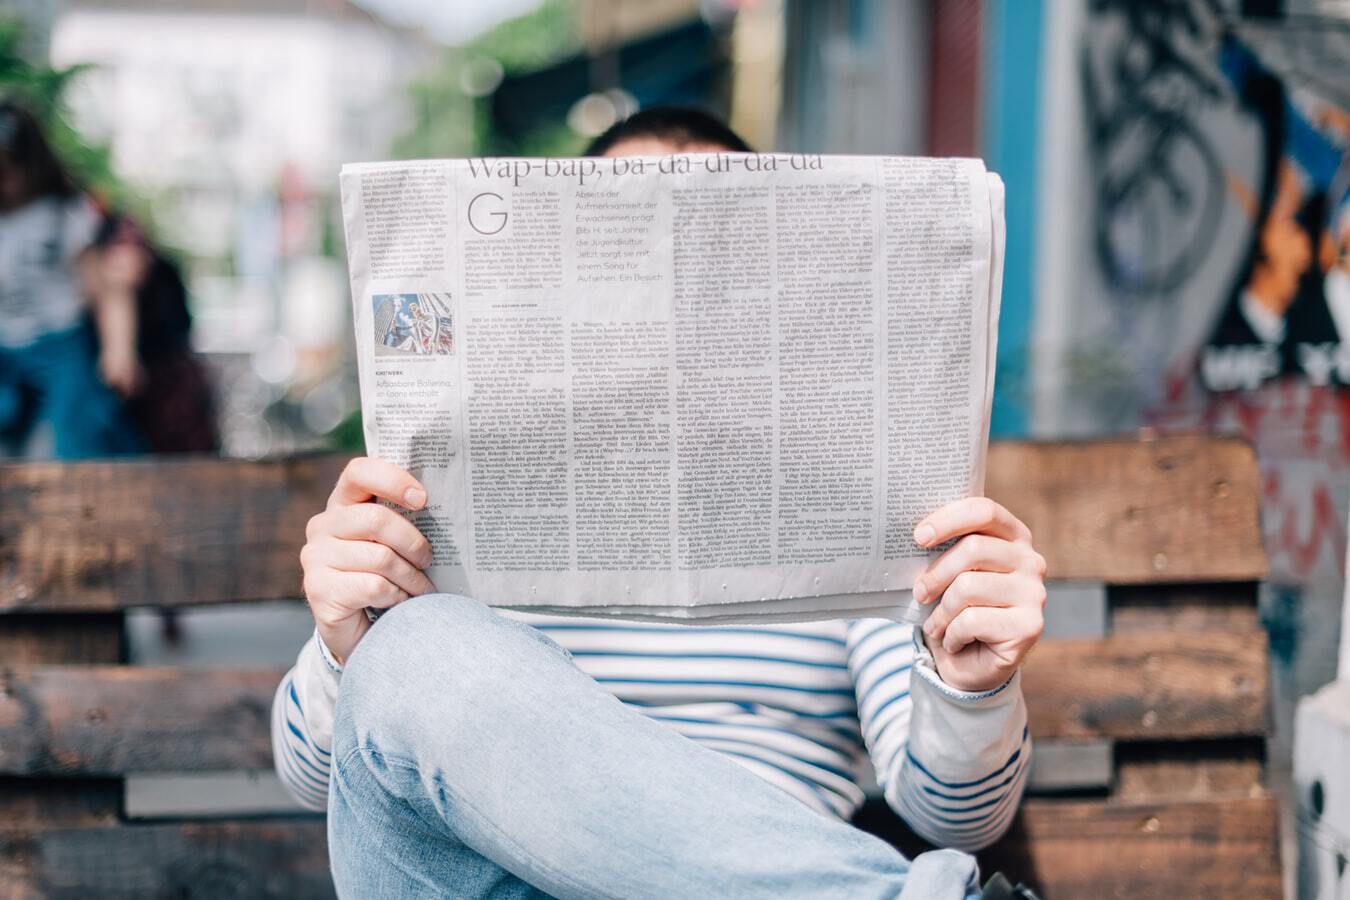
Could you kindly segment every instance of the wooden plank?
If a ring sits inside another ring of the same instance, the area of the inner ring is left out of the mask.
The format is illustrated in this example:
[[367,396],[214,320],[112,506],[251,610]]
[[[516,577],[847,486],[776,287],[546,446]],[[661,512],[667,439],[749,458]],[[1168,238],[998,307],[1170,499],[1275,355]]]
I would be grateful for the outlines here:
[[[270,767],[269,709],[281,671],[182,670],[165,667],[10,666],[0,669],[0,774],[115,775],[136,772],[215,771]],[[1261,632],[1220,633],[1143,633],[1046,642],[1031,655],[1022,674],[1033,734],[1039,738],[1156,740],[1261,735],[1267,730],[1266,646]]]
[[[318,456],[266,462],[192,459],[84,463],[31,463],[0,465],[0,610],[110,610],[132,605],[180,605],[236,600],[283,599],[299,593],[296,555],[308,517],[320,510],[345,457]],[[1251,448],[1235,440],[1183,436],[1147,442],[1111,441],[1062,444],[1004,443],[991,447],[987,491],[1028,521],[1056,579],[1115,582],[1259,580],[1266,571],[1257,522],[1258,479]]]
[[1062,738],[1173,739],[1259,735],[1268,732],[1267,648],[1263,631],[1193,633],[1143,632],[1113,635],[1106,638],[1048,641],[1038,646],[1024,664],[1022,676],[1033,736]]
[[269,728],[270,705],[282,671],[189,671],[158,667],[17,666],[0,668],[0,774],[117,775],[137,772],[196,771],[269,768],[272,764]]
[[6,826],[42,824],[46,826],[65,825],[107,825],[117,822],[123,794],[122,779],[43,779],[0,777],[0,823]]
[[1109,592],[1110,626],[1113,633],[1149,631],[1186,631],[1199,633],[1249,631],[1260,627],[1257,603],[1257,582],[1235,582],[1214,584],[1166,584],[1112,587]]
[[990,449],[985,491],[1028,523],[1048,564],[1050,577],[1065,580],[1098,580],[1115,584],[1204,581],[1255,581],[1265,577],[1266,563],[1258,520],[1260,482],[1253,449],[1239,440],[1191,436],[1144,441],[1122,440],[1062,443],[995,443]]
[[1013,881],[1026,881],[1046,900],[1108,897],[1153,898],[1211,897],[1278,899],[1282,892],[1276,802],[1270,797],[1176,803],[1118,803],[1106,801],[1034,800],[1025,802],[1012,830],[999,844],[980,855],[982,872],[1004,871]]
[[7,664],[68,663],[115,664],[125,661],[125,643],[123,631],[123,613],[109,613],[49,615],[31,614],[13,614],[0,619],[0,660]]
[[[124,660],[126,653],[122,612],[87,614],[41,615],[18,614],[0,619],[0,661],[9,664],[70,663],[115,664]],[[13,825],[38,823],[80,825],[105,824],[116,820],[122,796],[121,779],[24,779],[0,778],[0,822]]]
[[1233,741],[1144,743],[1116,745],[1116,786],[1113,796],[1118,799],[1136,801],[1171,801],[1212,798],[1221,796],[1256,797],[1265,795],[1265,739],[1255,738]]
[[[1027,801],[1010,835],[996,848],[981,855],[984,872],[1000,870],[1037,887],[1045,899],[1091,897],[1277,897],[1280,886],[1274,802],[1267,797],[1213,802],[1131,804],[1085,801]],[[301,897],[330,895],[322,820],[306,818],[286,821],[141,825],[110,828],[0,829],[0,874],[19,896],[58,897],[90,892],[99,897],[197,896]]]
[[325,824],[321,818],[309,817],[280,820],[143,825],[97,828],[0,829],[0,884],[5,898],[64,898],[112,900],[170,897],[317,898],[334,896],[327,862]]
[[281,599],[298,596],[300,573],[297,557],[308,518],[321,510],[346,457],[320,456],[265,462],[253,462],[199,458],[67,464],[31,463],[0,465],[0,612],[51,610],[72,611],[114,610],[133,605],[172,606],[233,600]]

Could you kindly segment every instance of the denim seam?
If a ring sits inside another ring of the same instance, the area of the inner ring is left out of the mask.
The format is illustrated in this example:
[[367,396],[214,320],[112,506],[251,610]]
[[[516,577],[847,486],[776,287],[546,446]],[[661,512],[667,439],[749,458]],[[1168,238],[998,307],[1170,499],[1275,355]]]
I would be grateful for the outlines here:
[[[419,872],[411,869],[400,860],[386,859],[411,880],[420,884],[427,881]],[[350,809],[353,816],[360,817],[367,826],[377,819],[368,814],[361,806],[351,803],[344,799],[344,804]],[[335,763],[333,783],[335,791],[340,781],[336,771],[338,767]],[[425,816],[413,807],[412,811],[425,822]],[[351,759],[352,754],[348,754],[347,760]],[[357,748],[353,753],[359,752],[359,748]],[[431,826],[437,823],[426,823]],[[434,889],[440,885],[432,885]]]
[[[458,805],[466,809],[489,827],[496,835],[501,844],[519,854],[521,858],[530,859],[545,872],[580,893],[594,895],[594,891],[551,867],[541,863],[523,847],[507,836],[486,816],[444,781],[438,773],[433,776],[438,786],[452,796]],[[420,775],[422,770],[413,762],[399,757],[391,756],[375,748],[367,746],[357,746],[348,753],[340,765],[349,765],[353,756],[359,753],[366,753],[379,758],[386,764]],[[610,897],[614,900],[624,900],[618,895],[600,895]],[[442,820],[441,825],[448,824]],[[538,885],[530,885],[537,889]]]

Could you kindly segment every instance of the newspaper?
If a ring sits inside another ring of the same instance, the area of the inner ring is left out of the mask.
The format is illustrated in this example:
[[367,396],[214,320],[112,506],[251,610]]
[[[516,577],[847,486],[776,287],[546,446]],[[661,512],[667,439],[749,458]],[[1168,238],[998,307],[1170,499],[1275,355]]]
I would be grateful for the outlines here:
[[933,554],[911,540],[919,519],[949,501],[982,492],[1004,245],[1003,184],[977,160],[717,153],[628,158],[443,160],[348,165],[341,177],[367,449],[413,472],[429,490],[429,505],[411,518],[435,546],[430,576],[440,590],[471,595],[491,605],[555,613],[704,623],[882,616],[909,622],[922,617],[908,590]]

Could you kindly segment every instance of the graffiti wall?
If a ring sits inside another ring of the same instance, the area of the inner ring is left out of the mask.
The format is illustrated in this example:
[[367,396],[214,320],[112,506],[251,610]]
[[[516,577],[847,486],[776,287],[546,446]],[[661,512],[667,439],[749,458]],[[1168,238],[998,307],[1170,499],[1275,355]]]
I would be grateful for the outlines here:
[[1219,57],[1238,106],[1259,125],[1261,140],[1261,165],[1255,185],[1233,178],[1228,187],[1253,224],[1245,255],[1225,299],[1223,310],[1202,352],[1199,373],[1203,387],[1215,392],[1254,389],[1281,376],[1317,385],[1350,385],[1350,189],[1347,145],[1350,141],[1350,113],[1312,91],[1288,84],[1236,38],[1228,36]]
[[1278,4],[1227,4],[1211,0],[1088,0],[1077,52],[1077,80],[1081,98],[1084,212],[1078,243],[1082,292],[1074,306],[1073,343],[1062,351],[1074,430],[1118,431],[1136,427],[1240,433],[1256,445],[1263,473],[1263,525],[1271,561],[1271,582],[1262,602],[1276,663],[1278,752],[1285,755],[1294,699],[1334,678],[1346,555],[1346,513],[1350,500],[1350,74],[1350,21],[1311,14],[1284,15]]

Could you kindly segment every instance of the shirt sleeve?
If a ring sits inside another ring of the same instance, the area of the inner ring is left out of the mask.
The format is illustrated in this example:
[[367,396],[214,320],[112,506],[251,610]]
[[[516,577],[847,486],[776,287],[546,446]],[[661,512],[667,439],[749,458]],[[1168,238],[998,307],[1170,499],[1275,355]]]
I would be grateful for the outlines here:
[[988,846],[1006,832],[1017,810],[1029,773],[1031,747],[1019,672],[997,689],[978,693],[959,691],[942,681],[914,626],[876,619],[851,622],[847,635],[848,666],[854,683],[864,740],[887,802],[917,834],[934,845],[972,851]]
[[298,802],[306,808],[318,811],[326,810],[331,767],[333,717],[342,669],[325,646],[316,631],[301,649],[295,665],[282,680],[274,697],[271,726],[275,768],[281,782]]

